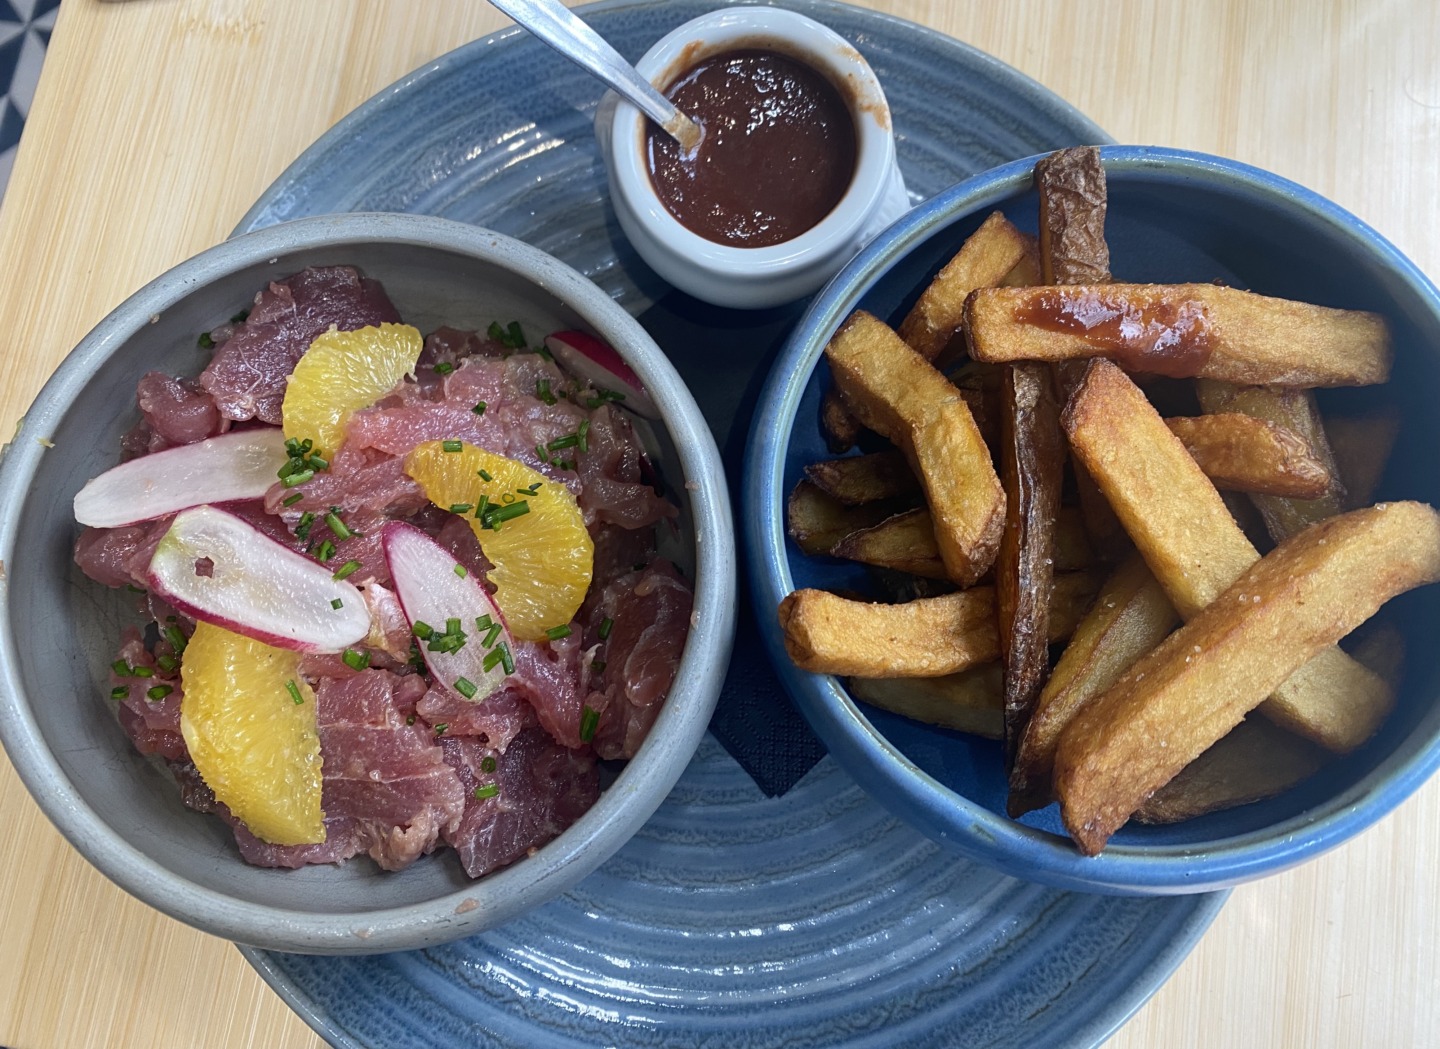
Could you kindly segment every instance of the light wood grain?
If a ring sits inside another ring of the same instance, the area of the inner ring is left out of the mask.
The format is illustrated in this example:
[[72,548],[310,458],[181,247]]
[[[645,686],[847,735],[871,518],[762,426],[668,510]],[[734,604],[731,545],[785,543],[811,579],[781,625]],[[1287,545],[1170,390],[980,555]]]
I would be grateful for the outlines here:
[[[170,265],[224,237],[260,193],[308,143],[370,94],[450,48],[505,23],[480,0],[327,0],[300,4],[289,0],[65,0],[0,218],[0,427],[6,433],[68,348],[123,297]],[[1068,98],[1122,141],[1165,144],[1221,153],[1276,171],[1328,195],[1375,226],[1431,274],[1440,271],[1440,7],[1431,0],[1109,0],[874,0],[867,5],[938,28],[1007,61]],[[1300,869],[1238,890],[1209,934],[1170,981],[1111,1042],[1113,1048],[1435,1046],[1440,1033],[1440,783],[1433,783],[1361,839]],[[320,1043],[226,944],[180,925],[131,900],[84,863],[41,816],[6,762],[0,763],[0,1043],[18,1049],[97,1047],[297,1049]]]

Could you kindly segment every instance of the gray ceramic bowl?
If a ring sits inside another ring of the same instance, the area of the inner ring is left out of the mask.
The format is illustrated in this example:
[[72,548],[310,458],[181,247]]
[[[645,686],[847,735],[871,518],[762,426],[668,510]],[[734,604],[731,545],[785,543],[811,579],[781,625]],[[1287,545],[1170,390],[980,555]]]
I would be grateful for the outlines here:
[[[733,529],[723,472],[713,439],[693,400],[666,358],[635,321],[594,285],[555,259],[512,239],[470,226],[422,216],[357,214],[300,220],[236,238],[183,263],[139,291],[100,323],[70,355],[40,393],[9,446],[0,469],[0,564],[0,736],[23,781],[49,818],[85,857],[125,890],[177,919],[222,937],[271,949],[336,954],[422,948],[502,923],[569,888],[618,849],[662,802],[699,744],[717,700],[733,635],[735,591]],[[277,872],[243,863],[223,822],[185,810],[172,779],[136,753],[107,708],[106,671],[131,597],[91,582],[73,565],[71,500],[82,483],[115,463],[121,434],[135,422],[134,385],[147,369],[194,375],[200,368],[194,338],[247,303],[264,282],[313,265],[352,264],[381,281],[406,320],[425,331],[441,324],[480,327],[495,319],[518,319],[530,331],[586,327],[615,346],[642,379],[661,409],[657,463],[682,506],[682,534],[695,581],[695,617],[674,688],[649,740],[583,818],[536,854],[475,882],[447,852],[424,858],[405,871],[385,874],[363,857],[346,865]]]
[[[1440,587],[1429,587],[1396,599],[1384,613],[1406,631],[1408,664],[1395,708],[1374,739],[1278,797],[1169,826],[1125,826],[1098,857],[1083,857],[1062,833],[1055,805],[1014,822],[1005,816],[1006,783],[998,744],[923,725],[854,701],[837,678],[800,672],[786,659],[776,625],[766,637],[787,687],[834,757],[876,798],[933,838],[1009,874],[1066,888],[1119,893],[1178,893],[1217,889],[1284,869],[1342,843],[1394,808],[1440,767],[1440,657],[1435,645]],[[1378,497],[1440,502],[1433,452],[1440,440],[1433,399],[1440,386],[1440,292],[1401,253],[1357,218],[1302,187],[1254,168],[1217,157],[1158,148],[1103,147],[1110,199],[1106,231],[1117,281],[1221,280],[1266,294],[1384,313],[1394,327],[1395,373],[1383,392],[1401,405],[1404,427]],[[830,381],[821,353],[834,330],[858,306],[898,325],[924,284],[995,208],[1033,233],[1037,208],[1030,158],[990,170],[925,201],[878,237],[822,291],[783,349],[756,413],[746,472],[746,536],[758,615],[773,625],[777,603],[796,587],[860,588],[869,584],[859,566],[803,555],[784,535],[784,501],[806,463],[828,457],[818,425],[818,397]],[[1321,391],[1321,405],[1366,407],[1380,390]]]

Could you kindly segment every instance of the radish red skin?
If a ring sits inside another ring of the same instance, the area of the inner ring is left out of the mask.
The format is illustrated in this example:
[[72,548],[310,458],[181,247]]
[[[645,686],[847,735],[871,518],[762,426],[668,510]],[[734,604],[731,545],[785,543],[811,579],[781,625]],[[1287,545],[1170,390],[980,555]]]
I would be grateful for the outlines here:
[[580,331],[565,331],[552,334],[545,339],[546,346],[565,370],[600,387],[614,390],[625,395],[620,404],[647,418],[659,419],[659,412],[638,376],[612,347],[590,334]]
[[[182,613],[274,646],[307,653],[335,653],[363,641],[369,634],[370,616],[361,592],[349,582],[334,579],[332,569],[278,543],[241,518],[217,507],[205,505],[181,511],[157,547],[147,572],[151,589]],[[201,575],[195,568],[202,558],[212,563],[209,575]]]

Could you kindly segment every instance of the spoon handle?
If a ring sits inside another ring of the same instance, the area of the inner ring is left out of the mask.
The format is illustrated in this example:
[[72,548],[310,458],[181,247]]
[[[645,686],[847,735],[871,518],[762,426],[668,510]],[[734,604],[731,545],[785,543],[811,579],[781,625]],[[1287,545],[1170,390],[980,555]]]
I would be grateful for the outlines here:
[[552,48],[589,71],[634,104],[688,149],[699,142],[700,129],[586,23],[556,0],[489,0],[493,5]]

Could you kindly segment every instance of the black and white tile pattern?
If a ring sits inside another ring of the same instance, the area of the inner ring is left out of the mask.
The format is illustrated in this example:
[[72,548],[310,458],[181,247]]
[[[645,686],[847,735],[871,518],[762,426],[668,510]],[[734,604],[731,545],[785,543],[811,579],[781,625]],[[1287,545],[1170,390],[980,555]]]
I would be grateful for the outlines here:
[[54,24],[60,0],[0,0],[0,197],[7,183],[25,119],[29,112],[41,66]]

